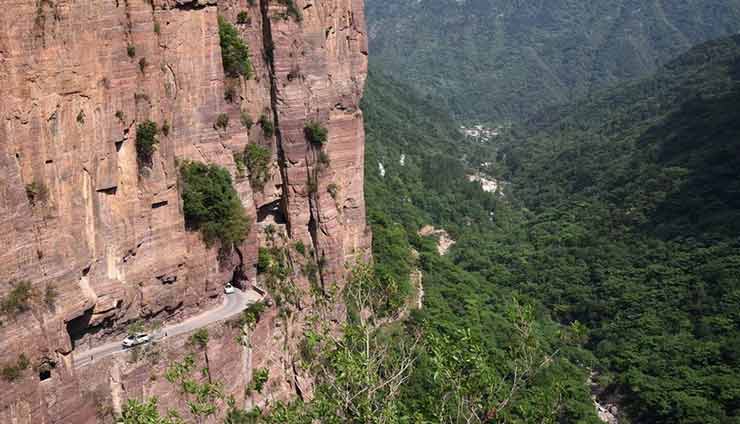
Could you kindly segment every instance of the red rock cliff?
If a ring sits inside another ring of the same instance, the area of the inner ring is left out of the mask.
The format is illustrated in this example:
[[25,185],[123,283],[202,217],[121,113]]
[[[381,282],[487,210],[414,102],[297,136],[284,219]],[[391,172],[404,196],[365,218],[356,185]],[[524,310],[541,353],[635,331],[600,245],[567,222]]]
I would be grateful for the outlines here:
[[[286,0],[8,0],[0,13],[0,252],[0,299],[21,281],[30,282],[34,293],[29,309],[14,317],[0,316],[0,365],[11,363],[23,353],[31,363],[15,381],[0,380],[0,423],[63,423],[96,422],[101,414],[90,388],[100,387],[104,397],[159,393],[168,389],[127,375],[113,359],[88,370],[75,369],[71,360],[74,349],[121,333],[135,319],[168,320],[195,314],[217,302],[224,283],[231,281],[248,286],[259,281],[254,267],[267,225],[286,235],[286,244],[299,241],[317,253],[322,285],[341,280],[347,261],[368,251],[370,235],[366,226],[363,192],[364,123],[358,106],[366,75],[367,53],[362,0],[294,0],[295,10]],[[199,234],[185,230],[176,166],[184,159],[220,164],[230,171],[241,199],[254,224],[246,241],[232,255],[219,255],[218,247],[206,248]],[[237,366],[224,357],[214,363],[215,372],[233,380],[229,387],[242,390],[255,363],[276,369],[275,397],[286,397],[301,387],[289,355],[301,317],[282,325],[273,309],[251,335],[251,348],[228,346],[229,336],[216,340]],[[234,24],[248,45],[255,75],[249,79],[224,77],[217,21],[219,14]],[[254,142],[272,151],[271,177],[263,189],[250,186],[250,179],[238,169],[233,157]],[[135,141],[137,126],[148,119],[170,128],[160,133],[151,169],[138,170]],[[328,143],[320,150],[306,139],[304,125],[315,120],[328,129]],[[275,124],[271,137],[260,122],[261,116]],[[51,306],[42,301],[48,290],[58,294]],[[225,129],[214,124],[222,113],[230,118]],[[55,364],[48,379],[36,370]],[[306,278],[296,272],[295,285],[306,286]]]

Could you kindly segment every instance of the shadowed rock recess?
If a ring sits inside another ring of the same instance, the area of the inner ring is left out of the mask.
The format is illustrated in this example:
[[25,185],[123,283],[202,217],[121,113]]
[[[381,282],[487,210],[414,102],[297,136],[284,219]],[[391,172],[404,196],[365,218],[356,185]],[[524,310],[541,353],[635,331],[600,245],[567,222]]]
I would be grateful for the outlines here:
[[[128,397],[159,396],[161,408],[181,408],[172,385],[160,376],[167,363],[184,357],[186,336],[157,346],[161,362],[112,357],[75,369],[71,353],[120,337],[133,321],[178,321],[219,304],[223,285],[229,282],[245,287],[261,284],[256,271],[258,248],[266,243],[265,228],[282,236],[282,244],[302,242],[313,253],[295,261],[318,261],[322,285],[341,281],[349,261],[368,254],[371,235],[366,225],[363,185],[364,138],[362,113],[358,106],[366,78],[367,46],[362,0],[294,0],[299,17],[287,12],[286,2],[275,0],[9,0],[0,13],[0,271],[0,299],[5,299],[23,281],[32,285],[26,306],[0,316],[0,360],[13,361],[23,353],[31,364],[15,379],[0,379],[0,423],[106,423]],[[252,402],[291,398],[310,390],[310,383],[297,375],[294,358],[307,314],[314,302],[308,295],[285,323],[274,306],[266,311],[246,343],[234,342],[240,330],[222,324],[212,329],[208,350],[211,371],[241,403],[254,368],[269,368],[270,382],[266,391]],[[249,233],[233,250],[204,244],[200,233],[185,229],[178,168],[185,160],[216,164],[227,169],[252,225]],[[250,78],[225,76],[219,40],[219,15],[232,24],[248,47],[252,70]],[[253,188],[240,160],[248,144],[258,144],[272,153],[265,186]],[[157,142],[149,162],[137,161],[136,129],[147,120],[158,124]],[[328,130],[328,142],[318,147],[306,139],[305,125],[316,121]],[[290,283],[305,288],[310,284],[297,265]],[[343,305],[335,305],[332,319],[341,320]]]

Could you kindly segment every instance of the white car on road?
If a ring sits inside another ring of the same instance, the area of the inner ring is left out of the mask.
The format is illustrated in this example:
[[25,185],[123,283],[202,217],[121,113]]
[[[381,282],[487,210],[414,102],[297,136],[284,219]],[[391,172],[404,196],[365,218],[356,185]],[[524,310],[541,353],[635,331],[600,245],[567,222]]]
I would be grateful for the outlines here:
[[122,345],[124,348],[128,348],[142,344],[147,343],[151,341],[150,335],[143,333],[137,333],[139,334],[129,335],[122,341]]
[[224,288],[224,293],[227,294],[232,294],[235,292],[235,288],[230,284],[226,284]]

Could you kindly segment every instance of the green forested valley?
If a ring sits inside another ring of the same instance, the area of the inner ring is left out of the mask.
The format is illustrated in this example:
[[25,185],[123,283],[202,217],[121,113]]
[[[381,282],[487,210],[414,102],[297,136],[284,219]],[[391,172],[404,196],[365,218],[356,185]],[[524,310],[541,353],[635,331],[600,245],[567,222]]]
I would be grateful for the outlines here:
[[[740,35],[700,45],[662,67],[654,76],[598,93],[573,105],[543,110],[530,121],[513,129],[491,146],[482,147],[457,138],[443,112],[401,93],[408,93],[376,73],[371,76],[365,105],[368,131],[367,198],[376,238],[374,247],[379,266],[405,273],[409,265],[397,253],[408,243],[420,251],[426,296],[423,310],[415,315],[412,326],[427,323],[432,334],[449,334],[469,328],[490,352],[498,352],[512,334],[502,310],[514,295],[534,305],[543,343],[558,353],[556,365],[533,381],[527,394],[551,390],[548,375],[567,387],[556,422],[586,421],[585,368],[594,368],[604,398],[615,400],[624,408],[624,422],[667,423],[730,423],[740,421],[740,188]],[[415,235],[419,227],[428,222],[448,230],[457,243],[446,257],[439,257],[428,241]],[[463,178],[467,168],[482,167],[488,174],[508,181],[503,198],[487,193]],[[573,347],[560,348],[552,337],[552,322],[565,326],[583,325],[583,350]],[[408,391],[412,410],[423,410],[425,362],[420,362]],[[521,395],[520,405],[545,408],[542,399]],[[378,163],[382,163],[386,176],[380,176]]]
[[645,76],[662,64],[700,42],[738,32],[740,28],[740,4],[739,0],[667,1],[614,0],[575,1],[571,0],[529,1],[498,0],[367,0],[371,58],[396,79],[409,84],[436,103],[445,105],[459,118],[498,122],[506,120],[520,120],[544,106],[563,103],[587,94],[606,85]]

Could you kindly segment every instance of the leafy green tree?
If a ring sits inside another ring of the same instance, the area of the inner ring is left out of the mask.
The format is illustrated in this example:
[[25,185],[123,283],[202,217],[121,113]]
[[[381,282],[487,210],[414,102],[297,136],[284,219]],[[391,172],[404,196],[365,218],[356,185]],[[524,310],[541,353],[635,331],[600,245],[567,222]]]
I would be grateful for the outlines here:
[[138,162],[141,166],[152,167],[152,156],[158,143],[156,136],[159,130],[157,125],[154,121],[147,120],[137,126],[136,144],[137,158]]
[[236,192],[233,187],[230,175],[225,169],[213,164],[209,165],[197,162],[184,162],[179,169],[183,186],[182,193],[184,214],[187,227],[196,230],[200,230],[206,243],[211,244],[218,239],[224,247],[229,247],[242,241],[249,232],[250,224]]
[[327,143],[328,137],[328,130],[318,122],[314,121],[310,121],[305,124],[304,130],[307,140],[313,144],[318,146],[322,146]]
[[274,134],[274,125],[272,121],[265,113],[260,116],[259,122],[265,137],[272,137]]
[[228,22],[225,18],[219,15],[218,19],[220,43],[223,65],[225,73],[229,76],[233,77],[242,76],[246,79],[251,78],[253,71],[251,62],[249,56],[249,48],[239,36],[238,32],[235,27]]
[[128,399],[123,408],[121,418],[123,424],[184,424],[185,422],[178,417],[176,413],[171,412],[165,417],[161,416],[157,408],[158,401],[156,397],[152,397],[145,402],[141,402],[135,399]]
[[270,179],[270,166],[272,153],[269,149],[257,144],[249,144],[245,147],[244,158],[246,166],[249,171],[249,177],[251,185],[257,190],[263,190],[265,183]]
[[[225,398],[222,385],[219,381],[215,383],[209,380],[204,382],[198,381],[192,374],[195,368],[195,361],[192,355],[188,355],[182,361],[172,363],[165,372],[165,376],[167,381],[178,386],[181,395],[185,398],[189,414],[195,418],[197,422],[204,422],[207,418],[217,414]],[[206,367],[205,374],[210,376],[210,372]]]

